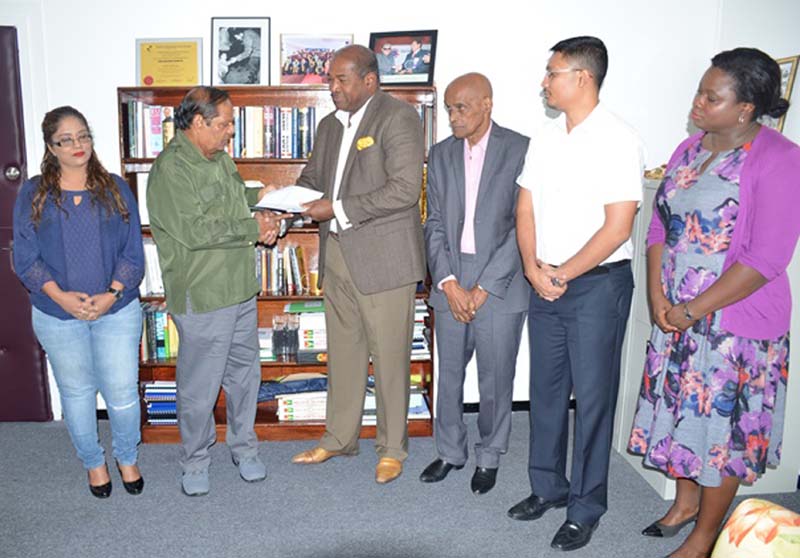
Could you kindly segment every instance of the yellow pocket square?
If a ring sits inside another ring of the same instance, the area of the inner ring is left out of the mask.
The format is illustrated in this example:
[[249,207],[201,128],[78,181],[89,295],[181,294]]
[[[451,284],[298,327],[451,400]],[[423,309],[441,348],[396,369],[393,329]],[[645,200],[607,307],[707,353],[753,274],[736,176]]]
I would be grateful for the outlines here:
[[375,143],[373,137],[369,136],[365,136],[358,139],[356,144],[358,152],[370,147]]

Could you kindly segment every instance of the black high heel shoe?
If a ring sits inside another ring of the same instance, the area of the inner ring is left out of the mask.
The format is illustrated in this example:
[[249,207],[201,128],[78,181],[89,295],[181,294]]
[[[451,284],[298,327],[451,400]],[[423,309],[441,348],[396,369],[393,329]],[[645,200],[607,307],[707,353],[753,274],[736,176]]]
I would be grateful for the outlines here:
[[[102,499],[109,498],[111,494],[112,490],[112,484],[110,480],[108,482],[102,485],[93,485],[89,481],[89,489],[92,495],[96,497]],[[88,477],[88,471],[87,474]]]
[[116,465],[122,479],[123,485],[126,491],[127,492],[132,495],[137,495],[142,493],[144,487],[144,483],[143,476],[140,476],[137,480],[129,482],[125,481],[122,477],[122,472],[120,468],[118,461]]

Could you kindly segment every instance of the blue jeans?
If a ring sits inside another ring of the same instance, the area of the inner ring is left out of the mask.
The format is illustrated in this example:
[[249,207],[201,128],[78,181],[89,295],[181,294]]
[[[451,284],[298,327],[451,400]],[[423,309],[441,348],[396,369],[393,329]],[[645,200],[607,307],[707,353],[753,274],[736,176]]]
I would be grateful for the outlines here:
[[137,460],[137,447],[140,441],[140,410],[138,384],[139,342],[142,330],[142,313],[138,298],[114,314],[106,314],[94,321],[83,321],[75,319],[63,320],[50,316],[33,307],[32,312],[33,328],[50,361],[59,390],[65,421],[78,457],[86,469],[92,469],[105,464],[104,451],[98,440],[96,409],[96,395],[99,390],[106,402],[112,430],[113,455],[121,465],[134,465]]

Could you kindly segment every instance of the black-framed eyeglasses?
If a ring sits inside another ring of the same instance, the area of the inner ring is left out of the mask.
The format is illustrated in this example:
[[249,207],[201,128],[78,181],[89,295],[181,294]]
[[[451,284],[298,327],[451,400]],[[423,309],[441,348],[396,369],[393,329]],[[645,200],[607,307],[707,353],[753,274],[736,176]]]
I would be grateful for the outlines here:
[[63,148],[71,148],[78,144],[83,144],[87,145],[93,143],[93,138],[91,134],[87,133],[82,133],[75,137],[66,137],[62,138],[58,141],[51,142],[53,146],[54,145]]

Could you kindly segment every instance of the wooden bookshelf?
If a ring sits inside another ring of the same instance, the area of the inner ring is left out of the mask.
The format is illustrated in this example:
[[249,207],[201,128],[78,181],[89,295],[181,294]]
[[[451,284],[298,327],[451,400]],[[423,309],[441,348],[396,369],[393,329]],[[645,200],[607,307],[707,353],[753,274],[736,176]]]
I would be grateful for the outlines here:
[[[130,156],[128,107],[131,100],[151,105],[177,107],[189,88],[183,87],[131,87],[117,89],[119,144],[123,174],[136,196],[138,173],[147,172],[154,159]],[[317,123],[334,109],[327,86],[281,86],[277,87],[222,87],[230,93],[233,106],[315,107]],[[277,420],[277,404],[273,402],[258,403],[255,430],[260,440],[316,439],[324,433],[324,422],[281,422]],[[234,159],[243,180],[261,180],[265,184],[294,184],[306,163],[306,159],[239,157]],[[426,152],[435,138],[436,108],[436,91],[434,87],[391,87],[384,91],[417,107],[420,112],[425,130]],[[262,381],[302,372],[327,372],[326,363],[310,364],[289,361],[261,362]],[[313,296],[265,296],[257,298],[259,327],[269,327],[273,314],[282,313],[286,302],[320,299]],[[158,380],[175,380],[175,359],[141,361],[139,377],[142,393],[145,384]],[[178,443],[180,438],[177,426],[148,424],[145,401],[142,396],[142,438],[145,443]],[[318,228],[314,224],[291,228],[279,244],[281,248],[287,243],[302,246],[309,256],[318,255]],[[434,393],[432,358],[424,360],[411,360],[411,374],[420,376],[428,405],[432,413]],[[432,419],[409,420],[409,436],[430,436],[433,432]],[[218,440],[223,441],[226,428],[224,394],[221,390],[215,410]],[[375,426],[364,425],[361,430],[361,438],[375,437]],[[433,313],[431,309],[428,327],[431,353],[433,349]],[[148,296],[143,301],[162,302],[164,297]],[[423,290],[416,297],[425,299],[428,295]],[[150,235],[149,227],[143,225],[143,234]]]

